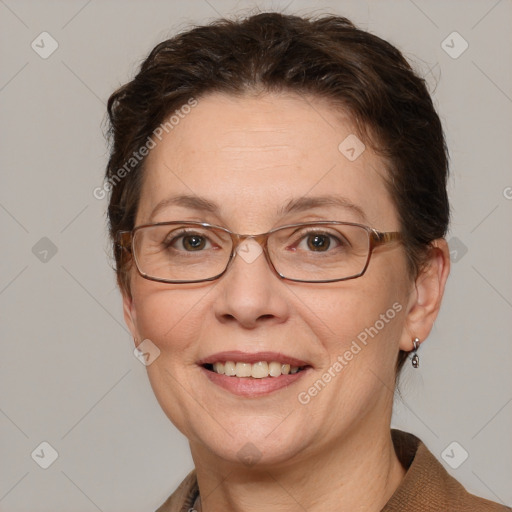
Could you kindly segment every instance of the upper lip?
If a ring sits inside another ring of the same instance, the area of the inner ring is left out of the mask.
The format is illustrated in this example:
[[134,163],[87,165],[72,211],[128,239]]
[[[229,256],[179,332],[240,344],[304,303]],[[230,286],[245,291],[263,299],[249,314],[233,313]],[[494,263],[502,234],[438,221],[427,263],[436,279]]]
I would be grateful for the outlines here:
[[255,363],[263,361],[270,362],[278,362],[282,364],[288,364],[299,367],[308,366],[308,363],[295,357],[292,357],[282,353],[268,351],[251,353],[244,352],[234,350],[236,351],[225,351],[213,354],[202,359],[196,364],[200,365],[211,364],[218,362],[222,362],[231,361],[236,362]]

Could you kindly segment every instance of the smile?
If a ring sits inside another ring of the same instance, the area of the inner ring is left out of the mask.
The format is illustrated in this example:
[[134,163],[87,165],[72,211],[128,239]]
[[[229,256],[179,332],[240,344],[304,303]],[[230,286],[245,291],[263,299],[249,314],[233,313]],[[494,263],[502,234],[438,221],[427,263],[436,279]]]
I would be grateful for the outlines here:
[[255,363],[227,361],[225,362],[216,362],[212,364],[206,364],[205,368],[218,374],[224,375],[232,377],[260,379],[270,377],[278,377],[282,375],[294,374],[304,369],[305,367],[293,366],[275,361],[268,362],[264,361],[260,361]]
[[233,394],[247,398],[254,398],[269,394],[286,388],[313,370],[312,366],[303,360],[279,353],[270,352],[247,353],[239,351],[227,351],[211,355],[201,360],[197,363],[211,383]]

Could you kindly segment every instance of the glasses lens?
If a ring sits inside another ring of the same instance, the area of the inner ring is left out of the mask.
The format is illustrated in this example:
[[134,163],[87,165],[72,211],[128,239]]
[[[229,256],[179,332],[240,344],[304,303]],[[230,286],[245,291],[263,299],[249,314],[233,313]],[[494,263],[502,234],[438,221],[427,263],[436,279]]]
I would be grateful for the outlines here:
[[312,225],[292,227],[276,231],[269,237],[268,246],[270,255],[276,269],[282,276],[291,279],[309,281],[324,281],[344,279],[360,275],[365,267],[369,256],[370,240],[367,230],[360,226],[337,224]]
[[232,241],[228,233],[218,229],[192,224],[171,224],[165,225],[146,226],[136,231],[133,239],[135,259],[139,271],[144,275],[151,278],[175,281],[192,281],[209,279],[223,272],[229,260],[231,252]]

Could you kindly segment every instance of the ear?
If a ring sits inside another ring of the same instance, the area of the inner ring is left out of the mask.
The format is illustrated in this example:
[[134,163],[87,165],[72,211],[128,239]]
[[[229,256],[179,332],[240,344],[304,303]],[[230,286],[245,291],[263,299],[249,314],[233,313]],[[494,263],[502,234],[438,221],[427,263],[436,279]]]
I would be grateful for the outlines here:
[[136,313],[132,296],[126,290],[122,291],[123,309],[123,313],[125,321],[131,333],[135,343],[139,339],[139,335],[137,327],[136,317]]
[[432,329],[435,320],[439,312],[446,282],[450,271],[450,255],[447,241],[443,238],[433,241],[428,261],[415,280],[411,293],[406,315],[405,325],[400,342],[400,348],[405,351],[411,351],[413,347],[412,339],[417,338],[422,342],[427,338]]

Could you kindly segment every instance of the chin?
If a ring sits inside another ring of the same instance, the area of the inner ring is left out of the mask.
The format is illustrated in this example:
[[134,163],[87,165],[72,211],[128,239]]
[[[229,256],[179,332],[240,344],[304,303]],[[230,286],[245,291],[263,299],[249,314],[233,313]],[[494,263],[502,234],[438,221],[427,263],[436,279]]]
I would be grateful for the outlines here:
[[288,445],[281,443],[277,447],[275,443],[265,443],[263,439],[245,440],[237,440],[226,450],[227,446],[217,447],[210,447],[216,456],[232,464],[245,466],[256,470],[279,466],[292,461],[300,452],[300,450],[295,442]]
[[[222,429],[214,420],[200,425],[191,425],[184,434],[191,439],[195,439],[193,444],[211,453],[215,456],[229,463],[242,464],[249,467],[260,468],[285,464],[301,454],[308,444],[303,427],[297,428],[291,425],[284,425],[290,418],[283,422],[282,418],[275,417],[271,418],[267,417],[252,416],[242,419],[233,417],[224,423],[226,430]],[[228,430],[227,425],[232,425]]]

